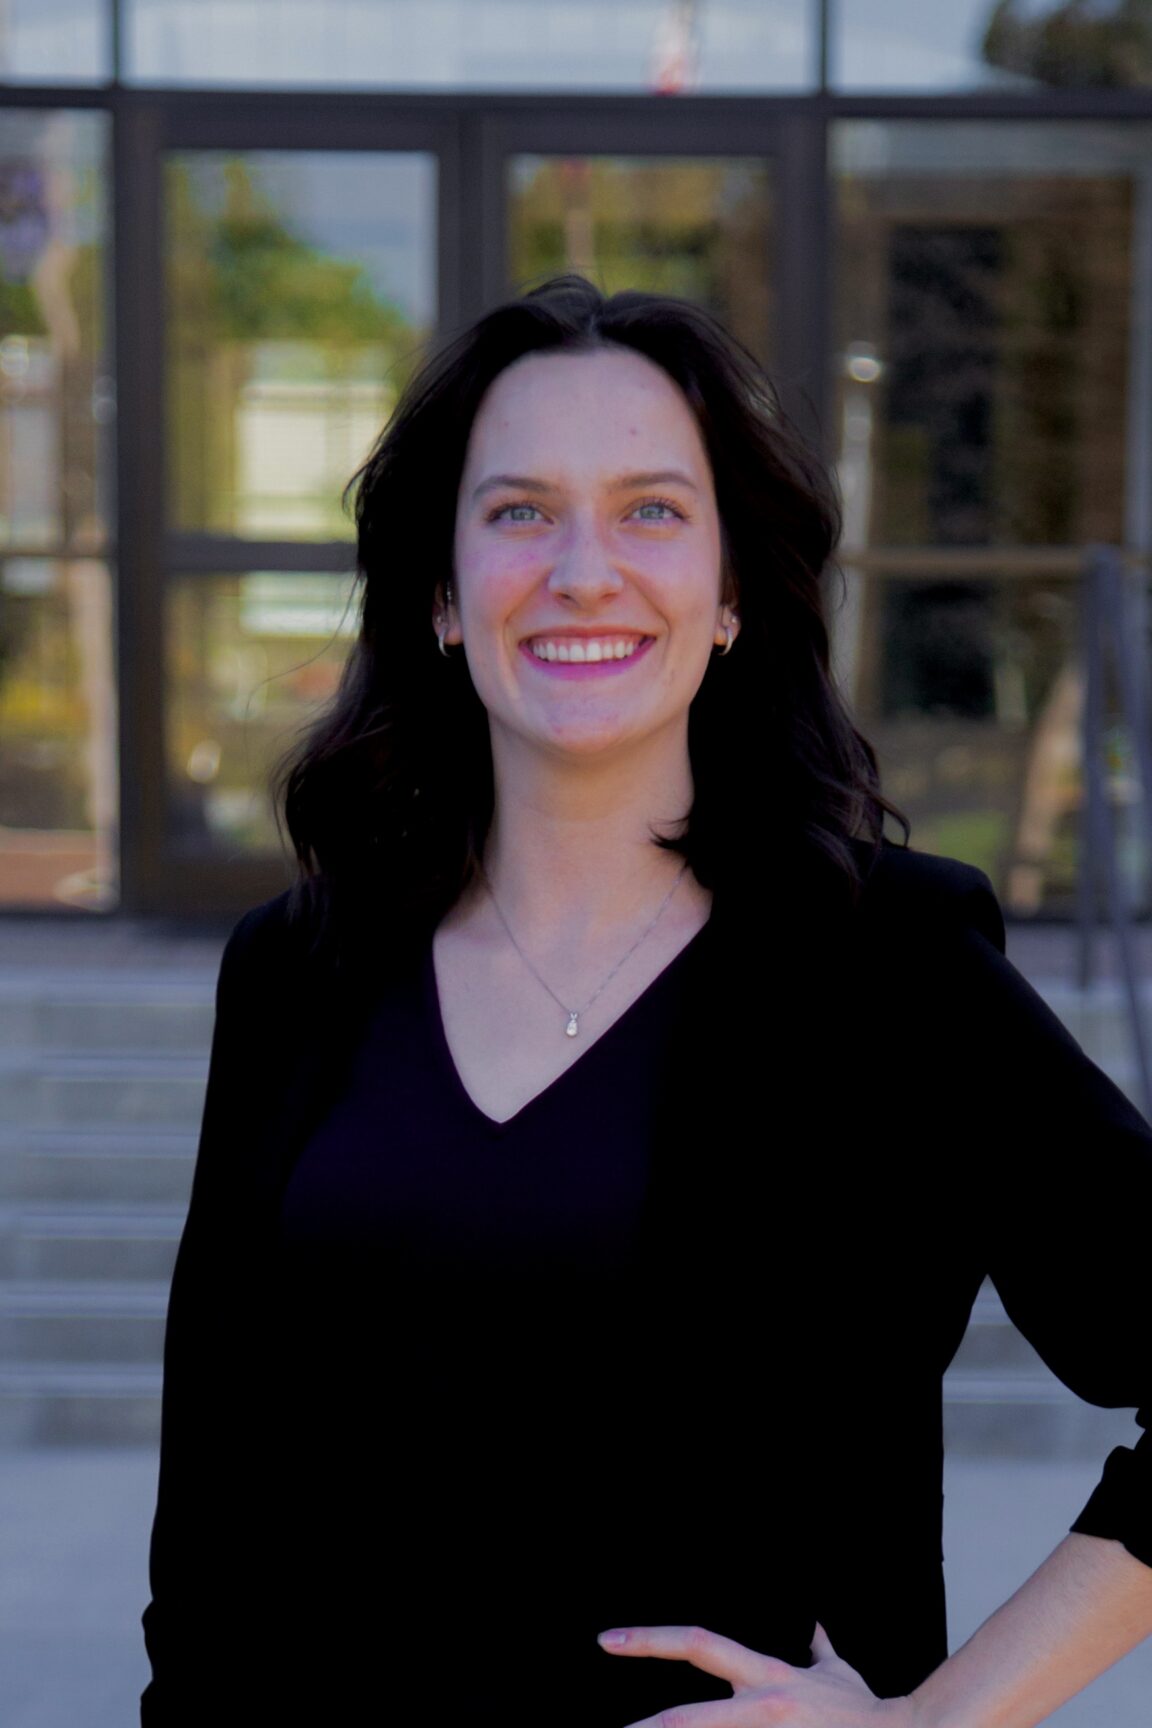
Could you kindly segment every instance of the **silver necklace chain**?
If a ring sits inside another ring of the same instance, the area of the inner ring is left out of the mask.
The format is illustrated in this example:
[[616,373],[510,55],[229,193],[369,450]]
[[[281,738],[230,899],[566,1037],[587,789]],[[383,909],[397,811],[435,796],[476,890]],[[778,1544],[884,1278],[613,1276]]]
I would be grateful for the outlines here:
[[481,871],[481,878],[512,945],[528,969],[552,998],[563,1010],[568,1019],[564,1031],[568,1037],[578,1036],[580,1019],[592,1005],[630,957],[651,933],[668,905],[687,869],[686,859],[670,888],[662,900],[653,918],[589,998],[578,1008],[571,1008],[555,993],[522,949],[513,932],[497,899],[485,872]]

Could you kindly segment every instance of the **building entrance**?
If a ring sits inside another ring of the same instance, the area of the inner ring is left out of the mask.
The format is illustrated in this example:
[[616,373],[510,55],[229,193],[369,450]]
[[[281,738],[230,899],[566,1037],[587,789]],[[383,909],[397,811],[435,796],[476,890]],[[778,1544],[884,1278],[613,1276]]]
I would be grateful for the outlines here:
[[[771,104],[705,100],[680,108],[627,99],[474,101],[142,97],[123,111],[116,150],[117,537],[119,713],[90,714],[106,755],[119,763],[119,798],[89,828],[89,905],[138,913],[229,915],[284,886],[291,874],[267,790],[272,764],[334,690],[356,629],[351,520],[341,498],[429,341],[449,333],[500,299],[560,270],[579,270],[608,290],[633,286],[681,294],[714,310],[754,353],[782,371],[791,411],[817,425],[823,342],[822,252],[803,188],[822,182],[821,127],[784,121]],[[62,875],[48,846],[18,885],[22,905],[60,903]],[[0,905],[12,881],[0,832]]]

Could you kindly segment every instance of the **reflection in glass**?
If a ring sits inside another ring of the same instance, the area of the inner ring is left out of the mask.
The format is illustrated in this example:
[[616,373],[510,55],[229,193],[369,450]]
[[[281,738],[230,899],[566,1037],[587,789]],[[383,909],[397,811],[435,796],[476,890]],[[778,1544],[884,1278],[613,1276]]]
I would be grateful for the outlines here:
[[468,0],[326,0],[246,0],[125,0],[128,78],[149,83],[496,89],[616,89],[673,93],[682,90],[798,90],[812,87],[816,65],[816,7],[808,0],[680,0]]
[[[873,567],[847,570],[845,602],[834,629],[842,653],[848,633],[858,661],[844,683],[854,686],[856,714],[878,751],[886,789],[912,820],[912,842],[917,848],[961,858],[986,870],[1012,915],[1073,914],[1079,840],[1081,675],[1076,648],[1077,592],[1075,581],[1059,575],[1013,573],[1009,565],[997,576],[934,579],[928,552],[920,576]],[[844,615],[855,607],[859,614],[846,632]]]
[[107,508],[103,493],[103,447],[112,412],[112,387],[104,369],[103,338],[105,314],[102,272],[105,237],[104,162],[107,134],[103,114],[0,112],[0,546],[92,553],[104,544]]
[[694,301],[716,314],[754,353],[767,357],[772,327],[772,184],[770,163],[762,159],[696,158],[553,157],[525,155],[511,159],[509,194],[510,277],[516,285],[569,268],[587,275],[607,292],[630,288],[674,294]]
[[1140,0],[1102,0],[1098,5],[1069,4],[1067,0],[844,0],[834,9],[830,64],[831,83],[840,89],[885,91],[989,88],[1008,91],[1053,88],[1143,88],[1152,83],[1152,16]]
[[1146,465],[1132,466],[1143,443],[1132,416],[1140,412],[1135,368],[1152,320],[1152,264],[1145,215],[1152,206],[1152,137],[1147,128],[1003,125],[989,121],[972,128],[916,122],[848,125],[836,129],[841,444],[846,447],[856,509],[865,513],[869,539],[880,544],[1063,544],[1125,537],[1136,498],[1147,490]]
[[118,897],[116,846],[118,803],[115,751],[116,722],[111,620],[111,586],[107,566],[95,561],[10,558],[0,561],[0,906],[48,906],[63,903],[101,911],[112,907]]
[[[919,822],[915,843],[977,862],[991,874],[1015,913],[1071,911],[1079,782],[1079,676],[1075,667],[1075,584],[1013,559],[1013,548],[1123,544],[1152,547],[1152,407],[1145,374],[1152,330],[1152,131],[1092,124],[1046,127],[984,122],[975,128],[925,122],[848,124],[835,129],[839,251],[837,320],[839,465],[847,548],[909,548],[897,577],[879,554],[856,565],[836,624],[837,646],[845,688],[877,735],[896,796]],[[942,549],[1003,547],[981,570],[940,564]]]
[[99,82],[110,78],[111,0],[6,0],[0,19],[0,80],[7,82],[34,81],[50,84]]
[[280,848],[267,785],[272,767],[296,733],[334,693],[357,625],[352,576],[253,573],[244,576],[180,577],[170,583],[167,626],[167,702],[168,826],[171,839],[180,846],[263,852]]
[[208,151],[171,156],[167,162],[169,510],[175,527],[264,538],[340,538],[349,534],[340,495],[389,415],[435,317],[434,243],[435,159],[424,154],[231,153]]

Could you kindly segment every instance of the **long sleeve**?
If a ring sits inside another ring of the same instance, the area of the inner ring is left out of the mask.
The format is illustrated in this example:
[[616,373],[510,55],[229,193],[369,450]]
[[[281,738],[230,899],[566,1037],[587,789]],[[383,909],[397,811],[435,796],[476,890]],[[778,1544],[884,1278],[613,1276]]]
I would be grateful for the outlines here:
[[227,942],[220,967],[208,1080],[189,1210],[174,1270],[166,1330],[159,1485],[150,1559],[151,1599],[142,1619],[154,1676],[142,1698],[141,1719],[146,1728],[227,1718],[220,1689],[250,1613],[244,1601],[250,1584],[228,1557],[246,1517],[247,1487],[260,1463],[250,1452],[252,1403],[260,1348],[259,1183],[255,1155],[269,1098],[270,1065],[276,1061],[275,1035],[263,1006],[268,987],[253,949],[259,908],[241,919]]
[[971,888],[961,899],[961,998],[969,1004],[964,1062],[983,1082],[973,1087],[965,1120],[975,1192],[970,1196],[971,1214],[982,1234],[987,1269],[1011,1319],[1061,1381],[1082,1398],[1101,1407],[1135,1407],[1141,1434],[1134,1445],[1116,1447],[1106,1460],[1101,1481],[1071,1529],[1121,1541],[1131,1554],[1152,1567],[1152,1260],[1148,1252],[1152,1213],[1152,1127],[1081,1047],[1003,953],[1003,925],[988,878],[975,871]]

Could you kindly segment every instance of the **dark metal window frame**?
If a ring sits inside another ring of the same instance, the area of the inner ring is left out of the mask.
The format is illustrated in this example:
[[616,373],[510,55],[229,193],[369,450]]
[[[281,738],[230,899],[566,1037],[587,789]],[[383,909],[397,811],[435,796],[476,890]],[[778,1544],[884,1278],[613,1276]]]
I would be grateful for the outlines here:
[[[122,899],[126,910],[183,914],[229,909],[265,897],[284,884],[283,868],[272,858],[187,851],[167,835],[164,733],[164,611],[169,577],[249,570],[307,571],[350,568],[350,549],[344,542],[258,542],[227,536],[173,532],[164,522],[164,352],[162,163],[166,152],[185,149],[427,151],[438,157],[438,332],[443,335],[472,319],[510,290],[506,274],[505,178],[507,158],[520,153],[585,153],[640,156],[758,156],[784,163],[783,122],[761,103],[719,102],[669,110],[644,100],[520,98],[501,104],[478,98],[292,97],[262,92],[259,98],[165,92],[160,99],[135,92],[120,129],[116,175],[118,205],[129,207],[117,252],[120,377],[119,472],[132,481],[121,493],[118,540],[124,628],[121,633]],[[824,165],[820,154],[807,175],[777,189],[777,226],[780,257],[802,258],[813,191],[823,185]],[[781,331],[785,352],[820,355],[811,276],[804,294],[781,295],[808,323]],[[795,412],[817,420],[815,404],[798,391]],[[822,128],[800,139],[793,121],[791,148],[823,140]]]
[[828,181],[827,146],[833,122],[850,119],[1058,122],[1152,120],[1152,92],[1049,91],[1023,95],[840,95],[820,88],[807,95],[661,98],[617,94],[183,89],[130,87],[114,82],[98,88],[0,85],[0,107],[103,111],[112,115],[110,341],[117,391],[115,530],[107,554],[116,566],[121,810],[121,914],[227,914],[278,891],[287,878],[276,858],[190,853],[172,846],[165,825],[163,621],[168,576],[254,568],[294,571],[349,568],[349,548],[342,543],[260,542],[169,532],[164,521],[162,165],[165,151],[186,148],[430,151],[438,158],[438,330],[442,335],[469,321],[511,289],[506,279],[505,164],[514,154],[759,155],[774,162],[777,333],[781,387],[787,409],[818,439],[832,399],[829,243],[834,191]]

